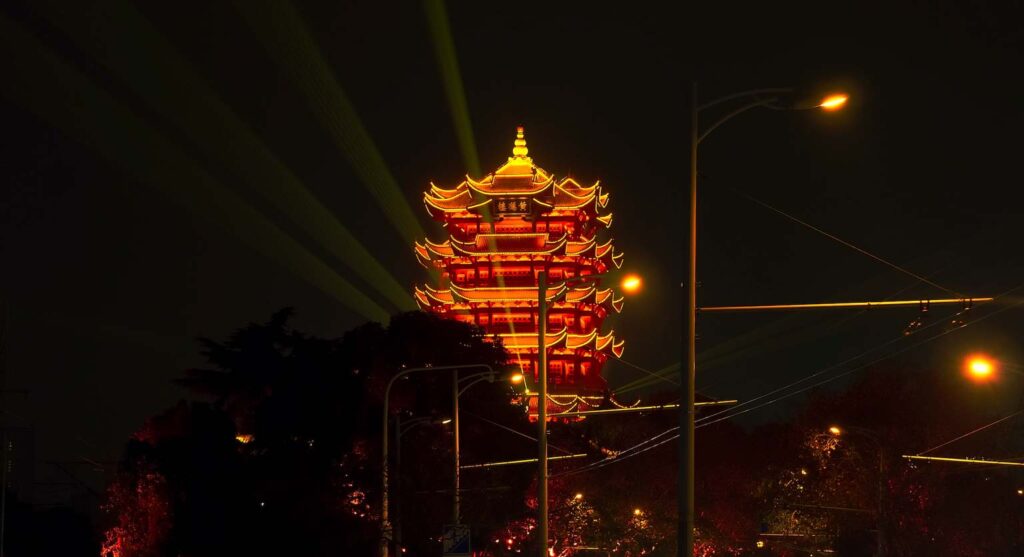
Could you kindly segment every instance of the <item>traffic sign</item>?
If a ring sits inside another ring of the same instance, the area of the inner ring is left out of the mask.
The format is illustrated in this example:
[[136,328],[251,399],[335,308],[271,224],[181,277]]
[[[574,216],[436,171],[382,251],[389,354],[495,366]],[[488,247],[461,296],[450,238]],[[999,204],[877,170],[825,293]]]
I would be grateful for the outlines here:
[[456,525],[444,525],[443,542],[443,557],[470,557],[471,552],[470,547],[470,529],[468,525],[454,524]]

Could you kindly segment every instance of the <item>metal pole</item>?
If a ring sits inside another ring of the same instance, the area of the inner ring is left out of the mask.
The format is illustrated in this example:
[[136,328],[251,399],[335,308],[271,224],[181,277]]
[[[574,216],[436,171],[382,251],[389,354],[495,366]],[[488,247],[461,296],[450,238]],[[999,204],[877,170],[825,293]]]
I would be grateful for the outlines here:
[[382,483],[381,506],[381,530],[380,553],[381,557],[389,557],[389,547],[392,537],[392,527],[389,517],[389,481],[388,424],[389,412],[388,412],[390,389],[400,373],[395,376],[388,384],[385,393],[383,403],[382,434]]
[[459,397],[458,370],[453,370],[452,379],[452,399],[453,409],[452,418],[454,445],[453,508],[453,524],[461,524],[460,517],[460,448],[459,425]]
[[695,424],[694,420],[696,295],[697,229],[697,158],[698,136],[697,85],[694,80],[690,85],[688,97],[689,129],[687,151],[689,158],[689,232],[687,255],[688,274],[686,281],[686,309],[684,319],[684,332],[685,338],[683,358],[685,364],[681,366],[679,427],[680,435],[679,455],[680,465],[678,484],[678,556],[692,557],[694,548],[694,446]]
[[879,441],[878,446],[879,459],[878,500],[878,511],[876,515],[877,524],[876,525],[877,533],[876,531],[877,551],[879,557],[885,557],[887,553],[886,548],[884,512],[885,514],[886,476],[885,453]]
[[538,272],[538,355],[537,359],[538,383],[537,409],[538,413],[538,485],[537,489],[538,505],[538,536],[540,551],[540,557],[548,557],[548,501],[547,420],[546,402],[547,396],[547,354],[546,350],[547,308],[546,294],[547,290],[547,280],[546,271]]
[[394,519],[393,523],[394,545],[394,553],[396,557],[400,557],[402,553],[401,514],[402,485],[401,466],[401,416],[396,414],[394,431],[395,445],[395,485],[396,491],[394,505]]

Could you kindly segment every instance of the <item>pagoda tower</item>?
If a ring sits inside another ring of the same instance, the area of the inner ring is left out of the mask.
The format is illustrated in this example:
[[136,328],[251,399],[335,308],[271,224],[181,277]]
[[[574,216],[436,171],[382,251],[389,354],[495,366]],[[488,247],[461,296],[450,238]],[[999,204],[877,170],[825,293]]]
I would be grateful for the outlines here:
[[601,243],[597,234],[612,225],[612,213],[601,214],[610,200],[598,183],[584,187],[570,177],[558,179],[534,163],[529,155],[522,126],[518,128],[511,158],[492,173],[478,180],[468,177],[454,189],[442,189],[433,184],[423,197],[428,213],[445,227],[449,236],[442,242],[416,242],[415,253],[422,266],[439,270],[439,285],[415,288],[415,297],[421,309],[481,327],[487,334],[499,337],[511,356],[510,364],[519,366],[530,385],[537,385],[538,273],[546,270],[550,287],[547,334],[549,407],[553,412],[592,409],[609,396],[601,370],[609,355],[621,356],[624,342],[616,340],[611,331],[602,334],[602,323],[610,311],[620,312],[623,302],[608,288],[600,288],[599,278],[569,290],[561,281],[574,277],[600,274],[622,265],[622,254],[616,253],[610,239]]

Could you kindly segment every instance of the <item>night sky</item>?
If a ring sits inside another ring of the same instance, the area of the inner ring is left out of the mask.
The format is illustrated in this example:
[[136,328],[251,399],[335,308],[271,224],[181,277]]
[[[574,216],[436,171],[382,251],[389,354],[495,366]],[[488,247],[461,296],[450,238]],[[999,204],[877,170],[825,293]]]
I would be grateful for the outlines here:
[[[798,86],[813,94],[842,89],[852,94],[848,108],[838,113],[754,111],[724,125],[701,146],[700,305],[948,297],[937,290],[749,201],[745,193],[957,292],[990,297],[1024,284],[1021,158],[1024,147],[1024,10],[995,2],[887,3],[883,10],[836,4],[742,3],[672,12],[641,4],[449,2],[448,13],[482,168],[490,172],[510,155],[515,126],[525,124],[530,154],[540,167],[588,184],[599,178],[611,197],[616,245],[646,284],[613,323],[631,363],[656,371],[680,360],[685,192],[683,90],[694,74],[705,100],[750,88]],[[224,214],[213,190],[176,171],[184,159],[232,193],[389,311],[396,309],[277,206],[255,193],[249,159],[212,156],[201,144],[236,145],[240,138],[197,106],[178,114],[141,92],[154,75],[173,76],[151,45],[166,45],[197,80],[175,85],[212,94],[371,252],[406,291],[427,279],[406,241],[366,189],[319,114],[279,62],[296,54],[275,52],[233,4],[152,3],[132,9],[64,11],[33,2],[0,9],[3,221],[2,294],[7,313],[5,388],[29,391],[7,396],[8,421],[35,430],[37,461],[114,463],[126,438],[151,415],[185,396],[169,381],[201,362],[195,337],[219,338],[286,305],[296,307],[295,327],[322,336],[338,335],[366,319],[313,285],[248,229]],[[295,2],[295,8],[423,229],[436,241],[444,236],[421,207],[429,182],[453,188],[466,173],[423,10],[416,2]],[[898,337],[918,311],[887,311],[704,316],[700,323],[698,387],[715,396],[748,399]],[[993,317],[899,355],[895,361],[935,365],[936,373],[952,374],[964,350],[986,350],[1008,361],[1023,362],[1024,314],[1011,301],[972,312]],[[93,106],[97,90],[142,126],[132,129]],[[752,422],[784,418],[796,397],[745,415]],[[606,373],[613,388],[643,375],[614,363]],[[119,71],[110,60],[129,60],[147,71]],[[1008,405],[1022,385],[1014,379],[1014,391],[987,399]],[[924,339],[909,338],[876,355],[891,353]],[[82,137],[115,137],[112,147]],[[956,310],[932,308],[932,320]],[[87,466],[81,477],[102,476]]]

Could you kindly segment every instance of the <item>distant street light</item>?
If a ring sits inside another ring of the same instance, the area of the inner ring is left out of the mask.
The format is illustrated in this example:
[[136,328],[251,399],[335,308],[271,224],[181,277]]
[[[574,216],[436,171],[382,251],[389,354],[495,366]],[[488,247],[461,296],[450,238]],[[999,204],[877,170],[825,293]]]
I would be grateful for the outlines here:
[[401,555],[404,550],[402,546],[401,507],[401,438],[409,431],[418,426],[427,424],[436,425],[445,425],[452,422],[451,417],[421,417],[402,420],[400,412],[394,419],[395,452],[394,459],[394,475],[396,482],[396,491],[394,505],[394,518],[393,525],[394,549],[396,557]]
[[887,473],[885,463],[886,452],[880,439],[874,431],[859,427],[851,427],[842,428],[837,425],[833,425],[828,428],[829,433],[836,437],[849,433],[856,434],[868,440],[874,444],[878,455],[878,486],[876,520],[876,531],[877,555],[881,557],[886,556],[886,548],[884,531],[885,525],[883,517],[886,488],[886,477]]
[[623,279],[621,286],[624,292],[629,293],[634,293],[639,291],[642,286],[642,279],[638,275],[630,274]]
[[833,94],[824,98],[818,106],[824,110],[833,111],[841,109],[848,102],[848,95],[839,93],[841,94]]

